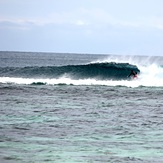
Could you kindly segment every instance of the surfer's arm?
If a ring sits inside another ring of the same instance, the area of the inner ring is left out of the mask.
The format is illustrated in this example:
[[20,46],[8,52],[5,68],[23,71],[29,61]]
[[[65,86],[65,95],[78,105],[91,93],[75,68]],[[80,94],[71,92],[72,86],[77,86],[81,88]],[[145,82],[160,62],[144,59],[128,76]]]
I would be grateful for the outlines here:
[[131,72],[127,77],[129,77],[133,74]]

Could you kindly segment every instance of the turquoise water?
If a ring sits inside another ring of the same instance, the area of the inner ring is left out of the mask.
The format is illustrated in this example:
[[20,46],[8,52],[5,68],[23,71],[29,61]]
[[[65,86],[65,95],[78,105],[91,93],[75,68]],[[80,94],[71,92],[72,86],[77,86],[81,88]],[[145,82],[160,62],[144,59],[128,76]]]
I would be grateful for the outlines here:
[[[103,84],[89,83],[79,84],[86,81],[77,81],[71,80],[70,84],[64,83],[65,77],[59,85],[54,83],[41,85],[37,84],[18,83],[19,79],[14,80],[10,78],[10,82],[0,82],[0,162],[8,163],[13,162],[19,163],[36,162],[53,162],[60,163],[86,162],[91,163],[96,162],[120,162],[124,163],[129,162],[144,163],[163,162],[163,102],[162,98],[163,94],[163,87],[159,86],[135,86],[135,81],[127,81],[125,84],[131,83],[127,86],[122,83],[114,86],[106,84],[111,81],[99,81]],[[90,58],[81,59],[80,55],[78,62],[81,60],[87,63]],[[27,82],[27,78],[22,81]],[[86,80],[91,82],[94,80]],[[36,56],[34,54],[27,54]],[[76,63],[78,61],[72,61]]]
[[134,162],[147,162],[152,161],[156,162],[163,159],[163,127],[162,123],[163,113],[161,109],[163,106],[161,99],[162,95],[162,88],[153,89],[145,88],[108,87],[104,86],[27,86],[3,85],[1,88],[1,130],[1,159],[3,161],[8,160],[12,162],[85,162]]

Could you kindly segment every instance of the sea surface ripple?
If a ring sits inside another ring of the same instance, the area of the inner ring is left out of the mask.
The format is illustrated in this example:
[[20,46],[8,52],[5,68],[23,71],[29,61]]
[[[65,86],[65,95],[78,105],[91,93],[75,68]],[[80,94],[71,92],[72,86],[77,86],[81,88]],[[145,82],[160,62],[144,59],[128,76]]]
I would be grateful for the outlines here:
[[127,162],[144,163],[163,162],[163,103],[162,99],[163,93],[163,87],[154,88],[150,87],[143,87],[131,88],[118,86],[114,87],[102,86],[95,86],[53,85],[26,85],[4,84],[0,84],[0,116],[1,114],[0,127],[1,131],[0,136],[0,162],[8,163],[12,162],[40,162],[94,162],[98,163],[103,162],[117,162],[125,163]]

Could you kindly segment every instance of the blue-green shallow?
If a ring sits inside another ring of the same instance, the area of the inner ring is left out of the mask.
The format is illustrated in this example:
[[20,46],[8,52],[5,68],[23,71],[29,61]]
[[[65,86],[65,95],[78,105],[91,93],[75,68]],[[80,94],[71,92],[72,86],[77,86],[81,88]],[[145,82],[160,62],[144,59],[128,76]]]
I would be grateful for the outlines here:
[[88,162],[158,162],[163,160],[163,106],[162,102],[163,88],[144,88],[146,87],[136,88],[98,86],[31,86],[23,85],[19,86],[11,85],[0,85],[1,96],[0,103],[1,122],[0,120],[1,135],[0,150],[1,162]]

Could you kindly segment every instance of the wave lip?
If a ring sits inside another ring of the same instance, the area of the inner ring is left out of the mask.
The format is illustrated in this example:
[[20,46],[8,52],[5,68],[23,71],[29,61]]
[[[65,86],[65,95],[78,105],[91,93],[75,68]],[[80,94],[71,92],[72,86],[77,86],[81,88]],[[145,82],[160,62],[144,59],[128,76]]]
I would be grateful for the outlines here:
[[106,63],[93,63],[82,65],[74,65],[60,66],[56,66],[36,67],[22,67],[24,68],[14,67],[0,68],[0,76],[7,77],[13,77],[32,78],[54,78],[56,79],[61,77],[64,76],[70,77],[72,79],[89,79],[108,80],[126,80],[128,75],[129,75],[131,70],[138,72],[136,73],[140,73],[140,71],[136,65],[132,65],[128,63],[126,63],[104,62]]

